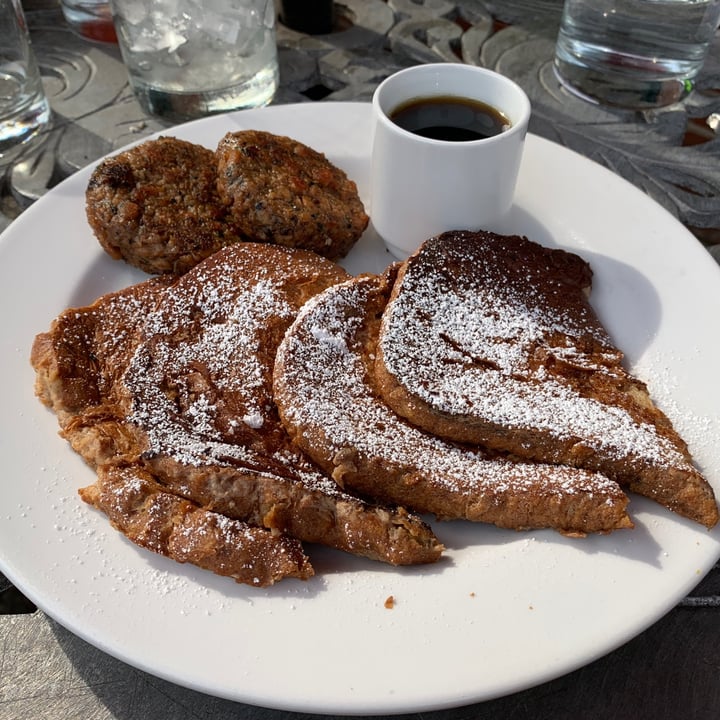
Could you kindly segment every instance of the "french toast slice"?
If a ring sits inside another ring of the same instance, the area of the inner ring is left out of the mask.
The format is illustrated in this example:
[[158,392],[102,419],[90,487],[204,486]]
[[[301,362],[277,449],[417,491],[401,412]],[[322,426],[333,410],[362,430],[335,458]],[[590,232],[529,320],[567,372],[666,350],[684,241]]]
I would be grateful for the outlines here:
[[113,526],[136,544],[181,563],[190,563],[219,575],[231,577],[238,582],[259,587],[267,587],[284,578],[291,577],[306,580],[315,573],[298,539],[210,512],[170,492],[154,480],[151,474],[136,465],[104,465],[99,467],[96,483],[79,490],[82,499],[104,512]]
[[396,412],[427,431],[462,443],[473,443],[535,461],[560,463],[602,472],[630,490],[653,499],[677,513],[710,527],[718,522],[718,509],[712,488],[694,466],[688,448],[665,414],[654,405],[646,385],[625,371],[622,352],[615,347],[588,300],[593,271],[577,254],[545,247],[518,236],[503,236],[492,233],[455,231],[430,239],[402,265],[381,324],[374,373],[382,397]]
[[274,374],[274,394],[283,424],[296,443],[341,486],[444,519],[462,518],[517,529],[552,527],[565,534],[580,535],[633,526],[626,512],[627,498],[619,486],[600,474],[569,467],[515,461],[445,441],[420,430],[394,413],[377,394],[372,369],[380,321],[394,282],[396,267],[392,266],[382,276],[365,275],[334,286],[307,301],[288,330],[277,352]]
[[164,294],[160,304],[143,325],[144,338],[135,351],[123,379],[132,407],[129,417],[141,437],[141,457],[163,484],[205,507],[236,518],[286,532],[306,542],[319,543],[396,565],[437,561],[443,548],[425,522],[401,508],[378,506],[341,489],[308,460],[292,442],[279,421],[272,393],[272,375],[276,348],[300,307],[318,291],[350,277],[338,265],[309,251],[259,244],[237,244],[219,252],[186,274]]
[[125,426],[127,410],[120,392],[121,379],[140,338],[140,328],[146,316],[154,309],[163,293],[175,280],[170,276],[156,277],[101,297],[89,306],[67,309],[54,319],[49,330],[35,336],[29,360],[35,371],[35,393],[40,400],[56,414],[62,437],[93,467],[128,456],[136,455],[136,438],[132,429]]
[[137,457],[137,438],[134,429],[127,424],[124,399],[119,391],[122,376],[139,339],[142,321],[156,306],[162,294],[175,280],[164,275],[103,296],[90,306],[65,310],[54,320],[49,331],[36,336],[31,351],[31,363],[36,370],[35,392],[42,402],[55,412],[60,426],[60,433],[97,473],[97,482],[78,491],[82,499],[105,513],[113,526],[136,544],[181,562],[187,562],[250,585],[267,586],[285,577],[308,578],[313,575],[313,569],[298,540],[283,534],[255,527],[208,512],[170,493],[139,465],[123,465],[123,460]]
[[403,509],[370,503],[340,489],[291,444],[274,412],[267,366],[274,361],[275,346],[300,303],[323,287],[349,276],[336,265],[309,252],[246,243],[222,252],[178,281],[160,277],[101,298],[90,307],[66,310],[53,323],[49,332],[37,336],[30,357],[36,371],[36,394],[57,413],[62,434],[93,468],[115,463],[140,467],[168,492],[179,495],[204,508],[253,524],[393,564],[437,561],[443,549],[426,523]]

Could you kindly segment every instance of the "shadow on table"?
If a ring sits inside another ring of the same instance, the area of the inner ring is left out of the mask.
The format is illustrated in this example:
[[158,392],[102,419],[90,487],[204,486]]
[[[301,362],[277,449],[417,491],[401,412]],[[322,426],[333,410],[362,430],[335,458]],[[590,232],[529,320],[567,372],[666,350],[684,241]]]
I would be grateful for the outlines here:
[[12,585],[0,591],[0,615],[8,615],[31,614],[37,610],[36,606],[28,599],[15,587]]

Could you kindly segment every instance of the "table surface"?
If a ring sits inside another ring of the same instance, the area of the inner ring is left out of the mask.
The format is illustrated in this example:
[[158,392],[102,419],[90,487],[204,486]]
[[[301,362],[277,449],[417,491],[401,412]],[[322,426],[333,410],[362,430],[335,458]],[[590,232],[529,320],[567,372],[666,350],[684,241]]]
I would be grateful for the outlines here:
[[[720,137],[720,40],[716,40],[695,92],[682,104],[647,112],[611,110],[583,102],[561,90],[552,73],[551,60],[561,3],[553,0],[503,2],[428,0],[344,0],[336,4],[335,32],[311,37],[278,26],[282,83],[274,103],[369,100],[378,82],[395,70],[416,63],[459,60],[496,69],[521,83],[533,103],[531,131],[575,150],[617,172],[651,196],[690,229],[715,257],[720,260]],[[651,628],[612,653],[575,672],[532,689],[473,706],[421,714],[425,720],[565,718],[592,717],[673,719],[717,717],[720,704],[720,569],[717,565],[689,596]],[[273,720],[302,716],[214,699],[138,671],[92,647],[41,613],[0,575],[0,719],[83,718],[129,720],[244,719]],[[54,126],[34,148],[12,159],[0,158],[0,230],[61,179],[107,153],[169,126],[143,113],[129,88],[116,45],[89,42],[70,32],[53,0],[24,3],[32,38],[54,114]]]

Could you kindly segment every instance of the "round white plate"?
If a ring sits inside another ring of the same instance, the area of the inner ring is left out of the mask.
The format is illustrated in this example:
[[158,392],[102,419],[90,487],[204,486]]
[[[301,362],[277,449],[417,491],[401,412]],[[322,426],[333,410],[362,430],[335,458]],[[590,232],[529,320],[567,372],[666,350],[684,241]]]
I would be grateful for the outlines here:
[[[104,255],[85,221],[84,197],[89,167],[53,189],[12,224],[0,240],[0,309],[2,320],[3,363],[0,420],[3,471],[0,477],[0,569],[45,612],[94,645],[143,670],[209,694],[273,708],[339,714],[377,714],[420,711],[460,705],[510,693],[566,673],[610,651],[653,623],[694,587],[720,556],[720,536],[635,496],[630,506],[636,529],[583,539],[567,539],[549,531],[518,533],[461,522],[434,524],[449,551],[437,566],[396,569],[324,549],[308,548],[318,574],[308,582],[284,581],[269,589],[253,589],[138,549],[110,527],[105,517],[82,503],[75,492],[94,475],[58,436],[56,418],[33,396],[33,372],[28,361],[32,341],[66,306],[87,304],[101,294],[142,279],[142,274]],[[720,270],[693,237],[658,205],[609,171],[549,142],[529,136],[515,206],[505,230],[578,251],[595,269],[594,305],[627,356],[630,367],[649,383],[655,397],[689,442],[700,467],[720,491],[720,385],[717,381]],[[206,119],[166,132],[213,148],[226,131],[253,127],[290,135],[322,151],[357,181],[363,199],[369,197],[370,105],[349,103],[281,106]],[[381,270],[392,260],[370,230],[346,260],[350,271]],[[396,600],[391,610],[384,606],[389,595]]]

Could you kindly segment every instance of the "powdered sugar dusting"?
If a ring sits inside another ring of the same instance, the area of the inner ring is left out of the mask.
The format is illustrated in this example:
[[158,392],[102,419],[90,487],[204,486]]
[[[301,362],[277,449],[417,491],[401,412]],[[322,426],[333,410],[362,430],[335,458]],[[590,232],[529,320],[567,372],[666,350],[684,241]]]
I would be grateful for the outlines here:
[[[634,364],[633,373],[640,378],[651,384],[654,400],[672,419],[674,425],[689,445],[693,455],[702,448],[706,449],[714,445],[720,429],[720,410],[715,408],[708,414],[699,414],[690,410],[688,403],[678,402],[678,398],[683,396],[684,385],[681,381],[682,376],[687,377],[695,360],[701,358],[705,351],[698,347],[692,348],[684,347],[681,355],[673,356],[672,352],[665,351],[660,355],[646,353]],[[681,376],[677,376],[677,368],[685,369]],[[671,372],[670,367],[676,368]]]
[[540,431],[552,443],[581,442],[596,452],[615,458],[643,458],[654,465],[687,467],[687,462],[668,439],[659,435],[652,424],[636,421],[627,411],[582,394],[561,375],[547,372],[554,365],[571,366],[576,373],[604,374],[609,385],[624,372],[620,366],[621,354],[614,348],[577,287],[553,285],[551,281],[552,265],[524,276],[514,268],[506,271],[502,246],[495,250],[488,238],[483,245],[458,243],[443,251],[472,275],[448,284],[441,270],[435,272],[432,263],[410,262],[399,293],[388,308],[380,340],[385,368],[407,392],[428,404],[434,411],[456,417],[474,418],[508,429]]
[[382,402],[377,400],[368,382],[357,333],[362,324],[370,296],[377,291],[377,279],[370,278],[335,286],[309,301],[302,309],[279,349],[278,362],[283,368],[281,379],[284,404],[284,418],[293,426],[322,432],[331,446],[330,454],[350,447],[380,467],[417,469],[427,481],[443,485],[460,494],[501,493],[509,490],[521,493],[543,476],[547,493],[565,496],[577,492],[621,494],[616,484],[599,475],[569,468],[547,467],[540,465],[488,459],[485,455],[446,442],[424,433],[400,419]]
[[132,398],[131,421],[145,432],[148,456],[167,456],[182,466],[202,467],[210,465],[246,467],[261,475],[275,475],[269,468],[281,464],[284,476],[330,496],[347,497],[332,480],[319,473],[290,444],[279,423],[272,395],[273,332],[278,338],[297,313],[283,285],[276,277],[277,269],[254,262],[253,254],[228,251],[226,261],[209,266],[201,265],[172,286],[157,309],[147,317],[144,329],[145,341],[138,344],[123,381]]
[[241,288],[234,286],[237,276],[229,266],[206,275],[201,267],[192,278],[175,286],[158,309],[147,319],[145,333],[149,341],[138,346],[126,376],[126,383],[135,400],[131,419],[147,432],[151,452],[169,454],[184,464],[197,465],[226,458],[249,462],[257,459],[240,443],[226,442],[239,427],[233,422],[226,428],[220,426],[221,418],[230,411],[234,417],[242,418],[246,426],[255,429],[261,428],[267,420],[268,408],[272,407],[267,368],[263,363],[260,349],[267,318],[277,318],[279,322],[289,322],[295,311],[271,282],[262,278]]

